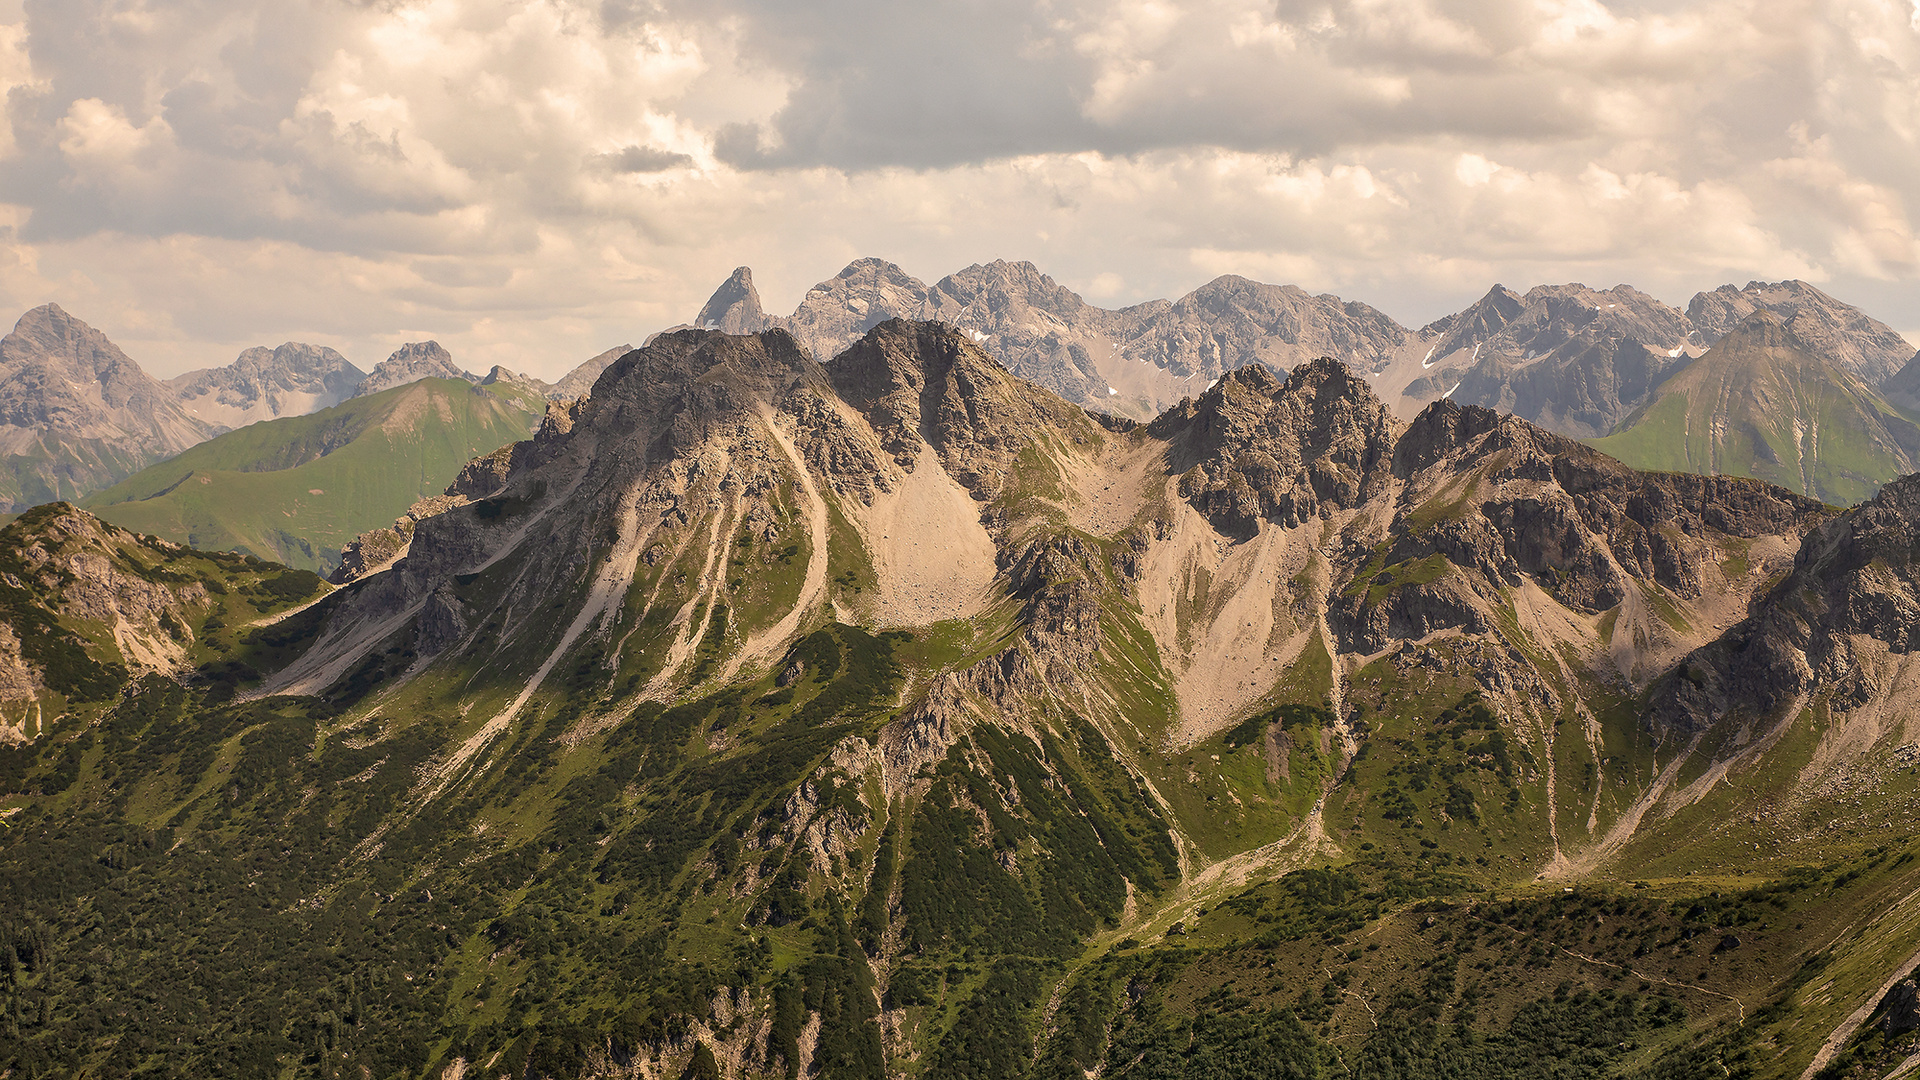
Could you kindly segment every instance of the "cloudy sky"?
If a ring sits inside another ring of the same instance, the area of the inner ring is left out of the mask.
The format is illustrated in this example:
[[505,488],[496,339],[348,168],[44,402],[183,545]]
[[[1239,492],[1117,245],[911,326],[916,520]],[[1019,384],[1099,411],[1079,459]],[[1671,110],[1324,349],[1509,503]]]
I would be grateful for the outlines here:
[[553,377],[587,356],[688,318],[735,264],[751,264],[768,307],[780,313],[854,257],[877,254],[930,281],[979,260],[1029,259],[1093,301],[1111,306],[1180,293],[1226,271],[1366,300],[1412,326],[1464,305],[1494,283],[1631,282],[1673,303],[1729,280],[1807,278],[1920,339],[1920,318],[1920,0],[918,0],[0,0],[0,315],[52,300],[103,329],[156,374],[229,361],[241,346],[293,339],[333,344],[366,368],[403,341],[436,336],[471,370],[497,363]]

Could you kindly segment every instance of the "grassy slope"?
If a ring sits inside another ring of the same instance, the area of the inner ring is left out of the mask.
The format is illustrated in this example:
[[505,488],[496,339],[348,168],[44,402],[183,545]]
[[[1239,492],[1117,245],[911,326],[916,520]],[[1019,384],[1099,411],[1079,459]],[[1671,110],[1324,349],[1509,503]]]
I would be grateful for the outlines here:
[[1732,340],[1717,346],[1663,383],[1652,402],[1625,421],[1619,431],[1589,443],[1636,468],[1756,477],[1835,504],[1852,505],[1869,498],[1882,484],[1915,468],[1914,448],[1920,447],[1920,423],[1848,374],[1797,349],[1763,347]]
[[22,508],[53,501],[78,499],[130,475],[150,460],[102,440],[66,439],[47,434],[33,453],[0,455],[0,504],[10,504]]
[[[1384,659],[1346,674],[1347,701],[1370,725],[1366,754],[1336,781],[1321,703],[1334,672],[1323,650],[1310,653],[1270,698],[1274,708],[1179,754],[1163,748],[1168,682],[1128,600],[1106,595],[1100,677],[1121,711],[1106,731],[1064,709],[1019,732],[973,727],[916,788],[886,800],[872,776],[831,766],[833,747],[873,736],[916,686],[1007,646],[1004,608],[964,624],[877,635],[820,621],[790,654],[804,674],[783,688],[768,669],[664,703],[633,700],[671,628],[625,607],[611,635],[582,637],[497,745],[434,801],[420,798],[420,776],[513,696],[558,637],[563,619],[495,654],[491,619],[473,656],[390,690],[381,679],[412,664],[411,633],[400,631],[330,698],[235,703],[202,689],[155,683],[90,725],[0,757],[13,777],[0,809],[21,811],[0,845],[0,946],[9,1029],[0,1056],[28,1076],[72,1068],[233,1075],[437,1075],[455,1058],[486,1065],[485,1074],[579,1076],[597,1053],[618,1056],[673,1042],[689,1076],[693,1040],[763,1048],[753,1075],[788,1076],[799,1033],[817,1022],[825,1076],[879,1076],[875,999],[896,1008],[906,1076],[1220,1076],[1234,1057],[1276,1077],[1597,1075],[1658,1070],[1697,1051],[1760,1075],[1781,1075],[1878,976],[1863,952],[1834,933],[1920,885],[1911,837],[1851,837],[1823,850],[1833,869],[1808,874],[1676,819],[1664,859],[1637,859],[1644,882],[1594,879],[1570,895],[1535,880],[1553,820],[1570,837],[1592,803],[1601,829],[1658,759],[1632,707],[1606,713],[1591,743],[1580,723],[1534,728],[1491,713],[1469,692],[1471,656],[1407,671]],[[811,550],[742,533],[727,548],[729,618],[700,645],[700,659],[780,610]],[[1288,835],[1325,786],[1326,829],[1339,843],[1308,870],[1191,892],[1175,873],[1175,836],[1195,869]],[[632,593],[686,602],[702,562],[694,549],[643,567]],[[507,603],[523,551],[452,585],[475,614]],[[299,646],[323,605],[229,646],[248,665]],[[848,530],[833,530],[831,579],[855,601],[869,563]],[[709,1012],[716,999],[766,1011],[770,1031]],[[1431,576],[1415,563],[1364,587],[1385,590]],[[1689,877],[1674,852],[1690,844],[1707,879]],[[583,581],[542,600],[571,611]],[[780,492],[774,520],[793,521],[792,491]],[[1536,649],[1507,619],[1516,649]]]
[[210,440],[85,500],[86,508],[119,525],[204,549],[238,550],[305,568],[325,569],[337,562],[341,547],[362,531],[389,524],[418,498],[439,493],[468,459],[529,435],[543,411],[542,404],[513,386],[475,388],[456,380],[425,380],[308,415],[253,424]]

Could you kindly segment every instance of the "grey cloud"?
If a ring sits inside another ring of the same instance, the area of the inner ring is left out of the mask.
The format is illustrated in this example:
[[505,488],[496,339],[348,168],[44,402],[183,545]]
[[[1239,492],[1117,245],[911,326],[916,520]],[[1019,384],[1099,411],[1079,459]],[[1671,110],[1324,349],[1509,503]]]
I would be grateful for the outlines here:
[[656,173],[691,164],[693,159],[687,154],[669,151],[649,146],[629,145],[616,152],[593,156],[596,163],[616,173],[631,174]]

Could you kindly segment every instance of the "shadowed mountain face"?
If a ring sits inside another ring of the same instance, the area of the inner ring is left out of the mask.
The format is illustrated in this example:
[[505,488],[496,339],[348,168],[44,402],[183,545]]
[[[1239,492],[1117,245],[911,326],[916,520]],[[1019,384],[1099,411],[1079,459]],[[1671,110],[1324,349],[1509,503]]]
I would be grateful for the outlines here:
[[1618,432],[1593,444],[1636,467],[1757,477],[1836,504],[1849,505],[1870,498],[1881,485],[1920,466],[1920,424],[1888,402],[1848,370],[1827,361],[1769,310],[1755,311],[1701,356],[1663,382],[1648,403],[1627,420]]
[[[1254,1061],[1325,1076],[1319,1063],[1448,1059],[1489,1080],[1636,1072],[1686,1077],[1759,1044],[1794,1075],[1916,946],[1909,936],[1857,930],[1904,918],[1920,872],[1889,825],[1920,808],[1905,776],[1920,695],[1905,667],[1917,541],[1904,482],[1848,513],[1753,479],[1643,473],[1524,420],[1445,400],[1402,422],[1359,370],[1332,359],[1238,368],[1146,425],[1094,416],[997,364],[969,330],[888,319],[823,364],[789,333],[669,332],[607,366],[586,398],[550,408],[534,437],[473,461],[345,586],[301,610],[239,630],[241,601],[278,616],[303,583],[224,579],[171,547],[127,549],[126,578],[167,587],[193,681],[104,673],[122,692],[63,705],[24,645],[4,684],[25,745],[0,759],[18,817],[0,837],[0,905],[23,920],[15,958],[85,953],[100,971],[19,962],[20,1073],[94,1065],[125,1043],[68,1034],[149,993],[155,1054],[200,1073],[240,1051],[375,1075],[668,1076],[1213,1076]],[[11,626],[56,619],[53,521],[14,530],[0,585]],[[224,951],[175,947],[210,938],[241,909],[250,920]],[[77,649],[103,649],[104,617],[71,626]],[[111,896],[137,917],[90,917]],[[208,992],[245,973],[246,994]]]
[[244,350],[230,366],[193,371],[166,381],[165,385],[178,395],[182,408],[195,418],[229,431],[260,420],[301,415],[330,407],[350,398],[367,376],[333,349],[289,342],[273,349],[257,347]]
[[206,438],[215,428],[183,411],[168,388],[152,379],[98,331],[49,303],[26,313],[0,344],[0,499],[14,509],[94,490]]

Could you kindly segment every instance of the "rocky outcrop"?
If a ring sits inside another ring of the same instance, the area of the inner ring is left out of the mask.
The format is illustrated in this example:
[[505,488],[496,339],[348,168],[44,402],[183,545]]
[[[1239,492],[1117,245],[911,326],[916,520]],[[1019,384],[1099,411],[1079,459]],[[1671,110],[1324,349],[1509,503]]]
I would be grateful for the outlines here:
[[1182,468],[1179,492],[1225,535],[1248,539],[1264,521],[1292,528],[1331,509],[1352,509],[1380,492],[1401,425],[1347,365],[1325,358],[1300,366],[1282,382],[1263,366],[1249,366],[1230,373],[1198,399],[1162,416],[1147,430],[1173,444],[1173,461]]
[[362,397],[429,378],[458,379],[477,384],[482,377],[464,371],[454,363],[449,353],[435,341],[405,344],[373,369],[355,391],[353,397]]

